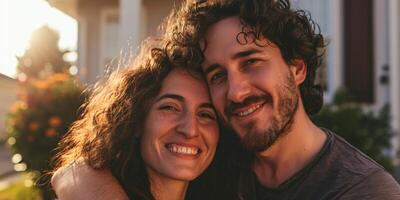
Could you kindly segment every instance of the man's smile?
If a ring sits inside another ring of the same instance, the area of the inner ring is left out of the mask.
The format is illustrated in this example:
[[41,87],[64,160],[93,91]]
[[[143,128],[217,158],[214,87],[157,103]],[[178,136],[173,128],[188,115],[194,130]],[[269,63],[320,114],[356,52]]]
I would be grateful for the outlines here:
[[267,101],[262,101],[264,102],[257,103],[242,109],[238,109],[238,110],[234,112],[234,115],[240,117],[244,117],[248,116],[252,114],[258,110],[267,103],[265,102]]
[[262,95],[258,96],[253,96],[247,97],[244,101],[240,103],[236,103],[232,102],[228,103],[225,110],[224,111],[228,119],[234,117],[244,118],[245,117],[250,116],[261,109],[267,103],[272,105],[272,97],[269,95]]

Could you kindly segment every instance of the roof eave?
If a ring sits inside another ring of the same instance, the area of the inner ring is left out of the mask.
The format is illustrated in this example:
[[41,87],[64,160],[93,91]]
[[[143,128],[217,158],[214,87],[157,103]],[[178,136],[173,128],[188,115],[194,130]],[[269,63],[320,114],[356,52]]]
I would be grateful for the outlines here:
[[80,0],[47,0],[50,5],[70,16],[76,19],[77,19],[78,15],[78,1]]

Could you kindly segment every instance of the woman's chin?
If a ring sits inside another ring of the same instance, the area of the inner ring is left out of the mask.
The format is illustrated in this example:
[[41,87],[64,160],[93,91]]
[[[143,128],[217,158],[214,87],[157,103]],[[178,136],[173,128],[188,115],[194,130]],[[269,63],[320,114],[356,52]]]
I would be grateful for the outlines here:
[[182,169],[178,169],[166,175],[170,177],[169,178],[177,180],[186,181],[191,181],[195,179],[200,176],[201,172],[196,171],[198,170]]

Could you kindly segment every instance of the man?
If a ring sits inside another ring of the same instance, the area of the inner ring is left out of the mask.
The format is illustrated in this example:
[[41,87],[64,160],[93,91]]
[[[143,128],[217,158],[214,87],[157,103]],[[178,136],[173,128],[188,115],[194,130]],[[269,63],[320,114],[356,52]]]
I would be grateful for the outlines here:
[[188,3],[178,12],[167,30],[167,37],[175,44],[173,52],[190,53],[202,51],[204,59],[192,58],[193,66],[201,65],[208,84],[213,103],[223,122],[235,131],[244,148],[253,155],[252,159],[241,166],[237,182],[237,190],[233,191],[239,199],[400,199],[400,187],[396,182],[383,168],[331,131],[319,128],[311,121],[309,115],[316,113],[322,105],[322,91],[314,82],[316,70],[320,62],[320,49],[324,47],[322,35],[315,31],[315,25],[303,11],[292,11],[288,0],[255,0],[251,1],[233,0],[231,1],[202,2],[193,4]]

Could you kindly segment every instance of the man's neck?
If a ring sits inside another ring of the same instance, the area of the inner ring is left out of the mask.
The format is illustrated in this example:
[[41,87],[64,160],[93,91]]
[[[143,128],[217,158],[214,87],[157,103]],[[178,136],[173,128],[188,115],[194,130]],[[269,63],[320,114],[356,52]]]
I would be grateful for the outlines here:
[[303,109],[299,108],[295,114],[293,123],[291,128],[268,149],[265,151],[258,153],[252,167],[260,183],[267,188],[275,188],[277,187],[289,179],[311,162],[321,150],[326,140],[327,136],[322,130],[315,126]]

